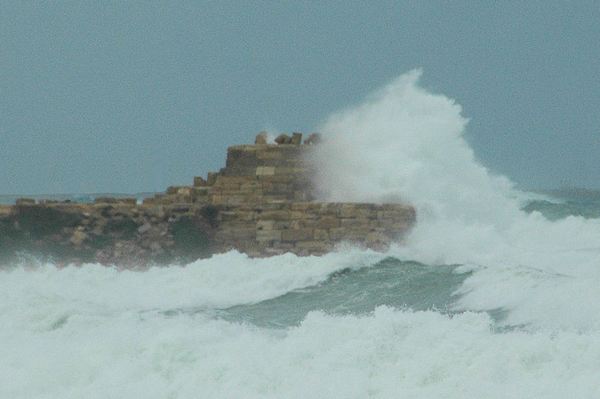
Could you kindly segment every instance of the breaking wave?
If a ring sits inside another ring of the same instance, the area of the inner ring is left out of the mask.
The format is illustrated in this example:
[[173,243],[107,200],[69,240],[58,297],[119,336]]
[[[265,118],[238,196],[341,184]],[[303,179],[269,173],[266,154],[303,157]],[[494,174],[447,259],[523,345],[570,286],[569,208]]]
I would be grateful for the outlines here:
[[324,199],[380,202],[399,201],[415,204],[419,221],[404,243],[383,254],[349,248],[321,257],[300,258],[290,254],[266,259],[251,259],[234,251],[183,266],[155,267],[141,273],[92,265],[61,268],[51,265],[18,265],[0,272],[0,398],[233,398],[367,398],[531,398],[600,397],[600,242],[600,219],[564,215],[552,221],[536,210],[521,210],[531,195],[517,191],[508,179],[491,173],[477,159],[463,136],[467,123],[458,104],[442,95],[432,94],[419,85],[420,71],[408,72],[369,97],[363,104],[332,115],[320,129],[327,138],[317,151],[320,194]]
[[[600,285],[600,220],[573,216],[555,221],[548,220],[539,212],[527,213],[521,210],[523,194],[516,190],[507,178],[494,175],[479,163],[463,135],[467,124],[460,106],[445,96],[431,93],[419,86],[420,70],[414,70],[400,77],[384,88],[376,92],[363,104],[333,115],[326,121],[321,129],[328,138],[315,157],[321,172],[318,179],[321,194],[325,199],[340,200],[350,197],[353,201],[406,201],[416,206],[418,222],[404,246],[394,249],[394,255],[428,264],[459,264],[481,269],[465,285],[460,306],[475,310],[510,309],[508,321],[517,324],[529,323],[574,328],[600,328],[600,292],[592,288]],[[546,302],[565,297],[555,311],[548,311]]]

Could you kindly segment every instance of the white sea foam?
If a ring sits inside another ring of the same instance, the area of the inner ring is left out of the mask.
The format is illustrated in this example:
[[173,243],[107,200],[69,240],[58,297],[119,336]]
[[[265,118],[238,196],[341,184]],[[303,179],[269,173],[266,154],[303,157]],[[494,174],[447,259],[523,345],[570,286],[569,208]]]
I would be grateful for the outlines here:
[[[461,305],[472,309],[491,308],[520,309],[509,314],[509,322],[543,321],[544,325],[565,325],[565,320],[578,321],[571,328],[600,328],[600,312],[587,312],[595,309],[594,303],[600,303],[600,291],[591,289],[600,285],[600,221],[573,217],[554,222],[548,221],[538,213],[526,214],[520,210],[523,195],[513,187],[508,179],[491,174],[477,159],[463,136],[467,122],[459,105],[445,96],[430,93],[419,85],[420,71],[415,70],[400,77],[374,94],[363,104],[332,115],[320,129],[328,140],[318,148],[315,158],[321,172],[318,179],[321,194],[324,199],[364,201],[406,201],[416,206],[418,223],[404,246],[393,251],[399,256],[432,264],[474,264],[482,266],[489,271],[476,276],[468,284]],[[540,276],[564,276],[552,283],[544,284],[534,283],[528,270],[540,270]],[[560,300],[559,312],[548,312],[547,305]],[[577,291],[575,287],[589,285],[590,289]]]
[[[13,398],[173,398],[304,398],[308,397],[331,398],[524,398],[595,398],[600,394],[598,362],[600,358],[600,337],[597,333],[579,334],[564,332],[553,334],[514,332],[496,334],[491,331],[489,317],[483,313],[466,313],[450,318],[434,312],[410,312],[381,307],[369,316],[329,316],[319,312],[310,313],[300,326],[281,331],[211,319],[202,314],[178,314],[170,317],[155,311],[143,313],[126,311],[116,314],[83,311],[88,305],[80,302],[76,314],[42,331],[21,330],[17,334],[4,324],[0,325],[0,397]],[[34,311],[22,305],[21,311],[26,313]]]
[[[92,313],[111,314],[126,311],[142,311],[182,309],[219,309],[241,304],[253,303],[279,296],[296,289],[315,285],[323,281],[334,271],[348,268],[353,269],[371,265],[382,259],[385,255],[373,252],[350,249],[343,252],[331,253],[323,257],[298,257],[292,254],[262,259],[253,259],[234,251],[197,261],[185,266],[154,267],[144,272],[128,271],[91,264],[80,267],[71,266],[60,270],[52,265],[38,265],[33,270],[22,267],[7,271],[0,271],[0,290],[4,299],[0,302],[0,314],[11,324],[19,323],[18,329],[42,330],[62,319],[83,311]],[[23,308],[31,310],[23,313]]]

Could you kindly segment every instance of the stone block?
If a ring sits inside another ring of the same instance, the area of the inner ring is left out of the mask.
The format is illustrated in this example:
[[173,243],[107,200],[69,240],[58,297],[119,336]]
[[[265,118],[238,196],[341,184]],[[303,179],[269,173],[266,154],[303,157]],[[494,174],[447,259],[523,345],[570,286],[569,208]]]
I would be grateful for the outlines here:
[[288,203],[288,199],[284,196],[272,195],[266,195],[262,198],[264,203],[271,204],[284,204]]
[[203,177],[199,176],[195,176],[193,180],[193,186],[196,187],[202,187],[207,185],[207,182]]
[[235,185],[240,186],[238,185],[255,182],[257,181],[256,175],[255,177],[253,172],[251,175],[243,176],[219,176],[216,182],[216,186],[225,186],[229,185],[233,186]]
[[234,221],[239,220],[239,217],[237,212],[232,210],[231,211],[223,210],[225,211],[220,211],[218,214],[218,220],[222,222]]
[[256,231],[255,229],[256,239],[256,240],[260,242],[269,241],[279,241],[281,240],[282,232],[281,230],[260,230]]
[[294,132],[292,135],[290,142],[291,144],[296,145],[300,145],[302,142],[302,133]]
[[366,237],[370,230],[360,229],[354,229],[341,227],[339,228],[333,228],[329,230],[329,235],[331,240],[338,241],[363,241]]
[[[277,167],[276,166],[274,175],[295,175],[300,174],[304,172],[304,169],[300,168],[289,167],[285,167],[281,166],[282,167]],[[293,178],[289,177],[288,176],[288,181],[291,182]]]
[[311,240],[313,237],[313,229],[301,229],[293,230],[289,230],[283,230],[281,233],[281,240],[283,241],[294,242],[298,241]]
[[289,187],[289,185],[282,183],[275,183],[270,185],[268,189],[267,188],[263,188],[265,194],[276,194],[283,195],[285,199],[286,197],[287,199],[287,194],[290,192]]
[[188,196],[191,195],[192,189],[193,188],[189,187],[185,186],[187,187],[179,187],[177,190],[177,194],[180,195]]
[[[168,188],[167,186],[166,193],[167,195],[171,195],[176,194],[179,188],[178,186],[169,186]],[[101,197],[100,198],[96,198],[96,200],[100,200],[105,198]],[[101,201],[97,201],[95,202],[99,202]]]
[[269,190],[274,191],[276,186],[286,185],[290,185],[290,179],[286,177],[280,176],[276,176],[273,175],[269,176],[259,176],[259,182],[260,186],[265,190]]
[[285,220],[291,220],[291,212],[287,210],[269,210],[263,212],[258,216],[259,220],[274,220],[278,221]]
[[258,145],[266,145],[268,136],[267,132],[263,131],[256,136],[255,140],[255,144]]
[[248,202],[248,198],[246,196],[238,195],[228,195],[230,196],[225,196],[226,200],[225,199],[225,204],[229,206],[236,206],[241,205],[247,202]]
[[291,137],[286,134],[282,133],[275,138],[275,142],[280,145],[283,144],[290,144],[291,142]]
[[216,181],[219,174],[215,172],[209,172],[207,176],[207,185],[210,186],[214,185],[214,184]]
[[227,197],[219,194],[213,194],[209,196],[209,202],[214,205],[226,205]]
[[313,229],[317,227],[318,227],[317,222],[315,219],[300,219],[296,220],[292,220],[290,223],[290,228],[293,229],[298,229],[309,228]]
[[236,216],[237,220],[244,221],[254,221],[255,219],[255,213],[252,211],[240,210],[236,210]]
[[248,181],[241,184],[240,185],[239,189],[243,192],[254,192],[258,190],[260,188],[261,184],[256,180],[250,180],[252,181]]
[[339,210],[338,215],[343,218],[377,218],[377,210],[373,207],[364,206],[364,204],[343,204]]
[[317,219],[317,224],[318,228],[325,229],[340,227],[340,219],[336,217],[330,216],[324,216],[326,217],[321,217]]
[[255,241],[256,237],[256,230],[251,226],[237,226],[234,228],[230,227],[226,227],[219,230],[215,235],[215,240],[219,242],[226,242],[230,243],[233,241],[235,242],[247,240],[250,241]]
[[209,187],[194,187],[191,193],[191,197],[193,201],[207,200],[210,192],[208,188]]
[[257,234],[256,230],[252,227],[243,227],[241,228],[237,228],[233,231],[233,235],[232,236],[234,240],[249,240],[254,241],[256,238],[256,234]]
[[292,220],[296,220],[312,218],[316,218],[316,215],[312,215],[307,213],[304,211],[290,211],[290,217]]
[[363,228],[368,229],[370,226],[370,219],[362,218],[341,218],[343,219],[339,219],[340,226],[343,228]]
[[271,149],[267,147],[267,149],[263,150],[259,150],[256,155],[258,160],[264,164],[266,160],[267,161],[271,160],[283,160],[284,158],[284,154],[279,148]]
[[315,229],[313,235],[314,240],[321,241],[328,241],[329,239],[329,234],[328,230],[324,229]]
[[304,202],[302,203],[292,203],[290,207],[291,210],[296,211],[302,211],[304,212],[308,210],[311,205],[311,203],[308,203]]
[[273,220],[260,220],[256,222],[256,229],[259,230],[274,230],[275,228],[275,221]]
[[275,175],[275,167],[272,167],[260,166],[256,168],[256,176],[270,176]]
[[331,243],[320,241],[310,240],[312,241],[300,241],[295,244],[295,248],[300,249],[304,249],[309,251],[309,253],[321,253],[330,251],[334,247]]

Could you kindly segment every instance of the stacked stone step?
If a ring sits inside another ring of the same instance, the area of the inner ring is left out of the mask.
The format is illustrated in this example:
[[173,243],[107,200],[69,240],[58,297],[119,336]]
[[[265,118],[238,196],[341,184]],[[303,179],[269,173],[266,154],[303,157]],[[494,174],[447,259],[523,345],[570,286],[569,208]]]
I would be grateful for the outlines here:
[[[308,201],[312,199],[311,188],[311,171],[306,161],[307,154],[311,150],[311,146],[301,144],[302,134],[294,133],[292,140],[285,144],[260,144],[235,146],[228,148],[226,167],[220,170],[210,194],[210,202],[215,205],[230,205],[282,203],[292,201]],[[258,136],[256,141],[261,142]]]
[[144,199],[143,204],[152,206],[161,205],[188,204],[193,204],[197,206],[209,205],[209,195],[211,191],[211,187],[206,183],[208,182],[201,177],[195,177],[193,186],[171,186],[163,193],[156,194],[152,197]]

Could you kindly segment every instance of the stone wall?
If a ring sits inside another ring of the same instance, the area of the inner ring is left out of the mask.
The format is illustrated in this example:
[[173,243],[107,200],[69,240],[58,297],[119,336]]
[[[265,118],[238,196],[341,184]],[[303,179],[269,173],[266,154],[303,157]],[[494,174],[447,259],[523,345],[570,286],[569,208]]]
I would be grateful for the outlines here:
[[302,144],[302,134],[296,133],[291,136],[281,135],[276,140],[278,144],[267,144],[265,134],[258,134],[255,145],[241,145],[228,148],[225,168],[204,177],[195,177],[192,186],[171,186],[164,192],[137,204],[134,199],[98,198],[95,204],[37,203],[22,198],[15,207],[0,207],[0,254],[14,254],[21,249],[38,254],[49,255],[71,261],[94,261],[127,265],[138,263],[186,261],[234,248],[252,256],[267,256],[290,252],[300,255],[320,255],[333,249],[342,241],[377,250],[385,249],[392,241],[400,241],[415,223],[416,217],[414,207],[402,204],[323,203],[313,201],[312,175],[316,172],[307,160],[307,156],[320,139],[314,134]]
[[209,173],[206,179],[195,176],[193,186],[177,186],[169,187],[166,192],[145,200],[145,204],[152,204],[195,203],[199,205],[227,205],[231,206],[252,205],[301,201],[309,201],[313,200],[312,187],[312,176],[314,172],[306,161],[307,155],[314,146],[309,144],[260,144],[256,145],[241,145],[229,147],[227,153],[226,166],[217,173]]
[[257,207],[232,207],[222,209],[219,214],[219,228],[216,233],[215,240],[222,249],[234,248],[255,256],[275,255],[290,252],[300,255],[320,255],[333,250],[336,245],[345,241],[364,247],[380,250],[387,248],[390,243],[400,239],[410,229],[415,219],[414,208],[398,204],[377,205],[373,204],[345,203],[294,202],[264,205]]

